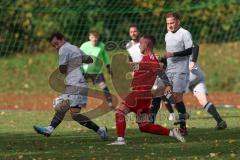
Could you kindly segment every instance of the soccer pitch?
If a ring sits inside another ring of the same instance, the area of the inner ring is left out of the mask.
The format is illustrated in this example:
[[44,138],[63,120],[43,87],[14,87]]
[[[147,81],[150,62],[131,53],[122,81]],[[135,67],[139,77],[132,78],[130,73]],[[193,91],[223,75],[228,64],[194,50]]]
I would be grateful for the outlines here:
[[[238,159],[240,155],[240,130],[239,126],[240,114],[240,110],[233,108],[222,108],[218,107],[219,111],[228,124],[228,129],[219,131],[214,130],[215,124],[214,120],[202,109],[197,109],[187,110],[191,113],[191,117],[188,122],[189,134],[186,138],[187,143],[180,143],[173,139],[166,137],[144,133],[139,131],[135,122],[135,118],[133,114],[129,114],[127,118],[127,128],[126,135],[127,145],[123,146],[108,146],[107,144],[115,140],[115,122],[114,113],[110,112],[93,120],[103,126],[107,126],[109,133],[109,140],[104,142],[100,140],[97,134],[79,125],[75,122],[65,120],[55,131],[51,137],[47,138],[35,133],[32,127],[35,124],[48,125],[54,111],[0,111],[0,159],[33,159],[37,160],[54,159],[137,159],[194,159]],[[157,118],[157,122],[169,127],[173,127],[172,123],[166,119],[168,113],[164,110],[161,110]]]

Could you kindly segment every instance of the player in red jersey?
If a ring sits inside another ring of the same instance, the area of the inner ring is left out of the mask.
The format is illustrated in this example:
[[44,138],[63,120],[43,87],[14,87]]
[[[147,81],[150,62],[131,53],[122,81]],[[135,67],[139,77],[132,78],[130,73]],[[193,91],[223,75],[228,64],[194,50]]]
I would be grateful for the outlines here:
[[[142,54],[144,54],[142,60],[138,63],[132,63],[134,71],[133,79],[131,87],[132,91],[124,100],[120,106],[118,106],[115,115],[116,122],[117,140],[108,145],[122,145],[126,144],[124,137],[125,133],[126,126],[126,122],[125,118],[127,113],[134,112],[136,115],[137,121],[140,131],[145,132],[167,136],[173,137],[182,142],[186,141],[185,140],[177,129],[173,129],[171,130],[160,125],[153,124],[151,120],[150,121],[151,115],[151,101],[153,96],[151,92],[152,87],[160,71],[161,74],[165,74],[163,69],[160,66],[158,60],[153,52],[153,48],[155,41],[154,36],[146,35],[140,38],[140,49]],[[171,86],[166,86],[165,93],[167,93],[171,90]]]

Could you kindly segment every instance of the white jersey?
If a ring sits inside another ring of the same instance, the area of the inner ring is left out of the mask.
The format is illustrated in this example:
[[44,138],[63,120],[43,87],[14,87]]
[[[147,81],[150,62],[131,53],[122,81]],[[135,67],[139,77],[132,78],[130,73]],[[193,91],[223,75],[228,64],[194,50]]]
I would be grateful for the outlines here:
[[82,58],[83,52],[77,47],[66,42],[59,50],[59,65],[66,65],[67,67],[67,71],[65,81],[65,85],[69,86],[73,86],[86,87],[87,85],[87,84],[80,69],[80,67],[82,64]]
[[132,62],[136,62],[136,63],[141,61],[143,56],[143,55],[140,50],[140,44],[138,41],[137,43],[132,40],[128,43],[127,42],[126,48],[130,57],[131,57],[132,61]]
[[[165,35],[166,49],[167,52],[178,52],[183,51],[193,46],[192,36],[191,36],[190,32],[182,28],[180,28],[175,32],[169,32]],[[188,73],[189,71],[189,56],[184,56],[182,57],[171,57],[167,59],[167,68],[166,72],[175,73]]]

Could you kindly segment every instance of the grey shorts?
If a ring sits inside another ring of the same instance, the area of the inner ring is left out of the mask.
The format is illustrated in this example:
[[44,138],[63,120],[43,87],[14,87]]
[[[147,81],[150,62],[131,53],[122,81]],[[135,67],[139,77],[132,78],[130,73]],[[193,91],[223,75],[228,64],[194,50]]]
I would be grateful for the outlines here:
[[74,95],[66,94],[62,94],[53,101],[53,107],[57,106],[60,103],[65,100],[69,100],[70,109],[71,108],[78,108],[85,107],[87,103],[87,96],[81,95]]
[[102,82],[105,82],[105,79],[103,74],[85,74],[84,76],[86,80],[91,79],[91,80],[93,83],[94,84],[98,84]]
[[172,85],[173,89],[173,92],[178,93],[184,93],[186,90],[189,80],[189,74],[187,73],[166,73],[169,80]]
[[207,94],[208,93],[207,88],[205,82],[204,74],[203,73],[201,69],[199,68],[197,69],[193,69],[190,73],[190,78],[189,87],[188,87],[191,92],[193,92],[193,94],[198,93],[203,93]]

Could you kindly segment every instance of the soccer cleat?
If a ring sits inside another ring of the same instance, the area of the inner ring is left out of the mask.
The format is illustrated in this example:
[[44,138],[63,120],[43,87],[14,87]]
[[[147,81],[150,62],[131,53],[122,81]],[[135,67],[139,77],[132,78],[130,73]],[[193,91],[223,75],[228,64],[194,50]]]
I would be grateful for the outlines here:
[[126,143],[124,139],[119,140],[118,138],[117,140],[107,145],[126,145]]
[[39,134],[41,134],[47,137],[49,137],[51,134],[53,130],[48,127],[43,127],[33,126],[34,130]]
[[216,129],[220,130],[228,128],[227,127],[227,123],[224,121],[222,121],[218,123],[216,127]]
[[186,127],[184,128],[179,128],[179,130],[182,136],[187,136],[188,134],[187,128]]
[[101,140],[105,141],[108,140],[108,136],[107,129],[106,127],[100,127],[98,131],[97,132],[99,135],[101,139]]
[[176,117],[175,113],[170,113],[169,116],[168,120],[169,118],[169,121],[176,121]]
[[185,142],[185,140],[183,136],[181,135],[180,131],[176,128],[175,128],[171,130],[172,132],[172,137],[174,137],[176,139],[181,142]]

